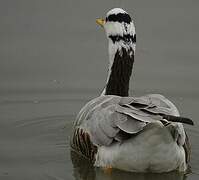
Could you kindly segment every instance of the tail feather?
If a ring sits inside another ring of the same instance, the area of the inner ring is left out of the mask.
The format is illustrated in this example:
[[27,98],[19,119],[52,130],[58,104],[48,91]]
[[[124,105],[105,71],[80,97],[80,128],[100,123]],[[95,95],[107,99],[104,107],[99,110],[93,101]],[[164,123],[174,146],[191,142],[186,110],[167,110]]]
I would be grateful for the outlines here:
[[191,119],[183,117],[179,116],[181,117],[170,115],[166,115],[162,114],[161,116],[168,121],[173,122],[186,123],[184,124],[194,125],[193,121]]

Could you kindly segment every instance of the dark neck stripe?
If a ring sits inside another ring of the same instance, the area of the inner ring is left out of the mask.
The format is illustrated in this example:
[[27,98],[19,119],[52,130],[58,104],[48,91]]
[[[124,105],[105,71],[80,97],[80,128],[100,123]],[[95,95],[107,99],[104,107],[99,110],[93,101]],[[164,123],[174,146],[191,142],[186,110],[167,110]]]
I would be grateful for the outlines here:
[[[131,77],[134,60],[134,53],[133,49],[127,50],[123,48],[121,50],[122,52],[119,51],[119,50],[116,52],[113,64],[111,68],[111,71],[109,79],[105,89],[105,95],[113,95],[124,96],[122,97],[128,96],[129,86],[130,77]],[[133,55],[130,56],[130,52],[133,52]]]
[[119,42],[121,40],[125,42],[129,42],[136,43],[136,34],[133,35],[127,34],[122,36],[118,35],[113,35],[115,36],[111,35],[108,37],[114,42],[112,43]]
[[122,23],[122,22],[130,24],[131,20],[132,21],[130,16],[126,13],[120,13],[116,14],[112,14],[107,17],[106,16],[106,21],[113,22],[118,22]]

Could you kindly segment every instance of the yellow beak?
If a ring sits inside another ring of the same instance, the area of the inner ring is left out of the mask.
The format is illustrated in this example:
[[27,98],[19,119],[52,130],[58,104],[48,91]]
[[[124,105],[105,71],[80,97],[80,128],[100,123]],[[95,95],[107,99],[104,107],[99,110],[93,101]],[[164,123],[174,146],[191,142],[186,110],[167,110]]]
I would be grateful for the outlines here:
[[98,18],[97,20],[96,18],[96,23],[103,27],[105,23],[105,20],[100,18]]

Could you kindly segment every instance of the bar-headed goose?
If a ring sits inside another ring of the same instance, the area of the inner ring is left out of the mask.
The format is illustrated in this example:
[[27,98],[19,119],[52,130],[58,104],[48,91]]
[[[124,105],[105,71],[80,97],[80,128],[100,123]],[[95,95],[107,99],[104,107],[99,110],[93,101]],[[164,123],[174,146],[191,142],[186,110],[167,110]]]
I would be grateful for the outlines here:
[[87,103],[80,111],[75,121],[73,134],[71,138],[71,145],[72,149],[89,159],[96,167],[115,168],[128,171],[141,172],[166,172],[174,170],[186,172],[190,158],[190,147],[188,138],[183,127],[182,123],[193,124],[191,119],[180,117],[177,109],[173,103],[161,95],[155,94],[151,94],[140,97],[128,97],[129,85],[130,78],[132,71],[134,60],[136,38],[135,27],[133,21],[127,12],[120,8],[114,8],[108,12],[105,19],[97,19],[97,23],[104,28],[108,39],[109,47],[109,71],[106,85],[101,95]]

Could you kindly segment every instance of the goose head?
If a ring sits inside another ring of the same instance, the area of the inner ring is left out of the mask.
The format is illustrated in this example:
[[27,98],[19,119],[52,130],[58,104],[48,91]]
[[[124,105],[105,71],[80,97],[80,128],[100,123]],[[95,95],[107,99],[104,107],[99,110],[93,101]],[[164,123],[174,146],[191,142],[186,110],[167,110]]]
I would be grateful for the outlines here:
[[134,23],[130,15],[124,10],[120,8],[113,8],[107,13],[105,18],[100,18],[96,20],[97,24],[98,24],[104,28],[107,38],[109,42],[109,53],[110,57],[114,58],[115,53],[116,53],[118,49],[119,51],[123,48],[131,51],[128,53],[134,54],[135,52],[135,50],[136,36]]

